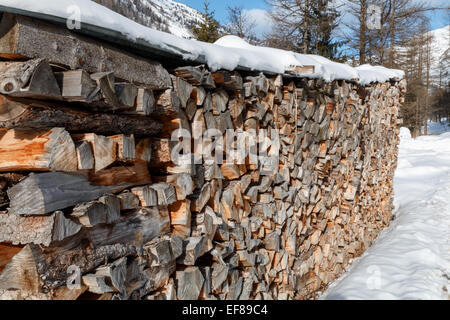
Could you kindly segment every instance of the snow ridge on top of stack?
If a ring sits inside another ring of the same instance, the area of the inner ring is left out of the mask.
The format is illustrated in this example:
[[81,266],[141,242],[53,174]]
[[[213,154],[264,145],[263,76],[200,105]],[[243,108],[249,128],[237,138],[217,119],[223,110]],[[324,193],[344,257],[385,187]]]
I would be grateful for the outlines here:
[[294,67],[313,66],[313,71],[308,73],[294,72],[296,76],[312,78],[322,78],[327,81],[340,80],[358,81],[362,85],[366,85],[372,82],[383,82],[392,79],[401,80],[404,76],[404,72],[400,70],[389,69],[379,66],[374,67],[366,65],[355,68],[344,64],[333,62],[321,56],[300,54],[278,49],[252,46],[240,38],[232,36],[227,36],[219,40],[214,44],[185,39],[143,26],[94,2],[87,0],[61,0],[56,3],[52,0],[42,0],[38,2],[31,0],[0,0],[0,4],[3,10],[13,9],[23,11],[21,14],[40,14],[67,19],[73,19],[73,10],[68,10],[74,6],[80,9],[82,28],[88,25],[111,31],[117,32],[129,41],[161,50],[188,60],[207,64],[212,71],[221,69],[230,70],[240,69],[273,73],[284,74]]

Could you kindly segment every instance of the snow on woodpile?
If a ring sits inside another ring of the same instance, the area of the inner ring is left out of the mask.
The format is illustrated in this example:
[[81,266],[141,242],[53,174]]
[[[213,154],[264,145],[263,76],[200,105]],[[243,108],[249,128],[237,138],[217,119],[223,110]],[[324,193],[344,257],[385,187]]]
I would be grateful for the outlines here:
[[398,70],[392,70],[381,67],[374,67],[367,65],[356,68],[333,62],[321,56],[298,54],[293,52],[277,49],[252,46],[241,39],[233,36],[227,36],[219,40],[214,44],[185,39],[149,28],[139,24],[96,3],[89,0],[60,0],[56,2],[52,0],[0,0],[0,5],[27,11],[55,16],[66,19],[73,19],[74,5],[80,9],[81,17],[81,22],[120,32],[132,41],[143,40],[168,52],[180,55],[187,59],[196,61],[199,57],[204,57],[210,69],[214,71],[219,69],[232,70],[241,67],[257,71],[263,71],[283,74],[292,66],[314,66],[314,72],[310,74],[299,74],[311,78],[322,78],[327,81],[338,80],[352,80],[359,79],[360,83],[364,85],[374,82],[382,82],[394,78],[403,78],[405,72]]

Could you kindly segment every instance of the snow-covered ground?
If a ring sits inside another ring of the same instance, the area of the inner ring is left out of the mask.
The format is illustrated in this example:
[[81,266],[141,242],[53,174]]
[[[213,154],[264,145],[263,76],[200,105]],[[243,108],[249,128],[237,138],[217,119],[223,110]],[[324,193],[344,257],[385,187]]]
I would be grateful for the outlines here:
[[372,246],[359,258],[355,259],[348,271],[339,279],[333,283],[321,298],[326,299],[450,299],[450,132],[431,136],[422,136],[415,140],[411,138],[408,130],[402,128],[398,169],[395,176],[395,218],[390,227],[383,231]]

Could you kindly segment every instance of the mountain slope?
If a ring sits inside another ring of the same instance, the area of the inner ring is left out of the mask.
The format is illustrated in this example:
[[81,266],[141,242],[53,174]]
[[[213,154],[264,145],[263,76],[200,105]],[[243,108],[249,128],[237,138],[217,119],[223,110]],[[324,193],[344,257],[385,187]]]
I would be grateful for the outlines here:
[[432,75],[434,81],[445,80],[450,80],[450,25],[439,29],[434,30],[429,33],[432,37],[432,43],[431,47],[432,59],[431,75]]
[[159,30],[171,33],[184,38],[192,38],[193,36],[190,30],[192,25],[200,22],[203,18],[201,14],[196,10],[186,5],[170,0],[92,0],[143,25]]

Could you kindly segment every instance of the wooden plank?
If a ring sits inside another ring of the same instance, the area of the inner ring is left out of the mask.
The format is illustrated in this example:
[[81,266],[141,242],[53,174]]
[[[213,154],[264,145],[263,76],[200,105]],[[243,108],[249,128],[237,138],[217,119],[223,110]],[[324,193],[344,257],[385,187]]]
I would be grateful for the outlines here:
[[78,166],[75,145],[69,133],[63,128],[54,128],[50,130],[0,129],[0,171],[26,171],[30,170],[39,171],[77,171]]
[[[116,77],[131,83],[141,84],[152,89],[163,89],[171,87],[171,80],[169,74],[159,63],[139,57],[127,51],[122,50],[117,47],[103,42],[101,43],[92,39],[73,32],[67,29],[26,17],[4,13],[0,23],[0,54],[5,55],[15,55],[32,58],[46,58],[49,62],[68,66],[71,70],[83,69],[90,73],[94,73],[106,70],[114,70]],[[84,56],[89,51],[89,60]]]

